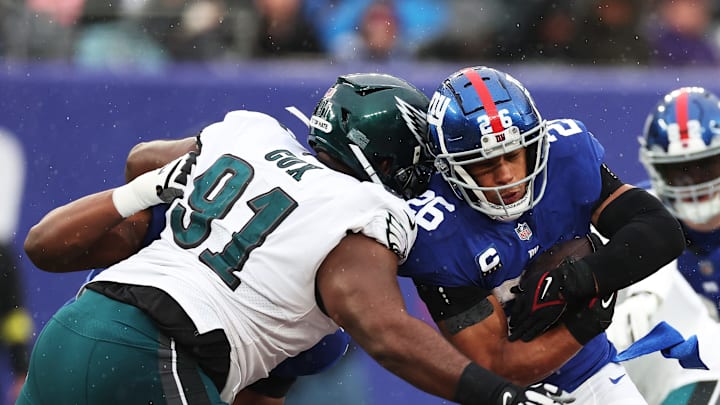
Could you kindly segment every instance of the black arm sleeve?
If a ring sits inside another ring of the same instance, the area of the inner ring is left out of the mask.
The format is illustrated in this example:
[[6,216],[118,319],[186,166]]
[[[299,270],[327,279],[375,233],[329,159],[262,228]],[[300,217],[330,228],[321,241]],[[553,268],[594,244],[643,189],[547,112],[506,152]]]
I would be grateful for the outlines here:
[[418,294],[426,305],[430,314],[435,322],[443,321],[462,314],[482,303],[492,292],[479,287],[474,286],[454,287],[447,287],[424,284],[416,284]]
[[[595,253],[580,260],[591,269],[596,280],[598,296],[603,296],[633,284],[648,276],[680,255],[685,247],[685,239],[680,224],[656,197],[641,189],[635,188],[625,192],[604,208],[595,225],[596,229],[610,241]],[[622,184],[612,172],[603,165],[601,171],[603,178],[603,190],[600,202],[604,201],[614,191],[618,189]]]

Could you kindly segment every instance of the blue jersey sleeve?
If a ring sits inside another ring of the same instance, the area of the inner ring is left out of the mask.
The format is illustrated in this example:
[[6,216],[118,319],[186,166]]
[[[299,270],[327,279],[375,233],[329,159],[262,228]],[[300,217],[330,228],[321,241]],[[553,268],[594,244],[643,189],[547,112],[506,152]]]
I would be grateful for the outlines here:
[[143,248],[147,246],[155,240],[159,238],[160,234],[164,228],[166,224],[166,212],[169,207],[169,204],[160,204],[154,206],[151,208],[152,212],[151,219],[147,231],[143,240],[140,248]]
[[[553,201],[557,201],[557,197],[573,199],[578,205],[590,208],[598,202],[602,186],[600,174],[600,166],[604,162],[605,154],[605,149],[581,121],[569,119],[560,119],[549,122],[547,128],[550,144],[550,155],[548,163],[548,191],[544,198]],[[570,193],[562,193],[561,187],[569,189]]]

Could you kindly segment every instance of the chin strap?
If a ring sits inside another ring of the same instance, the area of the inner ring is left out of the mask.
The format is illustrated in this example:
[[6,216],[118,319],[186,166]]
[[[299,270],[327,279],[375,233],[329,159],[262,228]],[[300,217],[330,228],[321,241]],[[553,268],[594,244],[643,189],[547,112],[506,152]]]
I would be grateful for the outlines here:
[[379,184],[383,184],[376,172],[360,148],[360,147],[354,144],[348,144],[351,150],[361,165],[366,174],[367,174],[373,183]]

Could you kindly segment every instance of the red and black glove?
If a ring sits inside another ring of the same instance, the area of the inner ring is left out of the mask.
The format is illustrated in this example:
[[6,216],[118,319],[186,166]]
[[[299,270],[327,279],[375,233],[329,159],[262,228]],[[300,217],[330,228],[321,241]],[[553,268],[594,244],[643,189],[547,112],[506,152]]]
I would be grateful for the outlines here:
[[554,269],[541,272],[526,272],[518,285],[512,288],[511,292],[516,294],[509,321],[510,333],[509,340],[514,341],[520,339],[527,342],[544,332],[559,321],[569,303],[575,304],[591,298],[596,294],[594,277],[591,270],[581,259],[577,261],[569,257],[564,259],[561,265]]
[[566,313],[562,317],[562,321],[568,330],[579,343],[584,345],[598,335],[605,331],[611,324],[617,299],[617,293],[612,293],[607,296],[601,298],[595,297],[588,302],[578,307],[569,306]]

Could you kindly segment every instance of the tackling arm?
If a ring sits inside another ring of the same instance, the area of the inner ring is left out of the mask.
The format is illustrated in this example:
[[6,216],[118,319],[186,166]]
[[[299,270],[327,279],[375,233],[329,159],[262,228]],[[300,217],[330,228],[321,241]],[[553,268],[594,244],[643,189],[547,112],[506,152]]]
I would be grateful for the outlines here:
[[[82,198],[55,209],[46,215],[39,223],[32,227],[24,243],[24,248],[32,262],[41,269],[52,272],[66,272],[106,267],[128,257],[140,248],[152,216],[151,209],[142,210],[126,218],[120,216],[113,201],[113,190],[105,190]],[[195,137],[171,141],[161,140],[142,143],[135,146],[128,156],[125,173],[128,181],[133,180],[141,174],[160,167],[190,151],[200,150]]]
[[461,374],[470,361],[448,345],[430,326],[408,314],[396,279],[397,255],[372,239],[359,235],[349,235],[326,257],[317,274],[317,286],[326,312],[372,357],[387,369],[427,392],[452,400]]
[[[353,234],[345,237],[325,259],[318,270],[316,284],[325,310],[363,349],[384,367],[422,390],[449,400],[462,403],[494,403],[502,397],[511,404],[528,403],[541,403],[528,400],[521,388],[473,363],[450,344],[428,324],[408,314],[397,280],[398,257],[382,245],[365,236]],[[549,399],[545,390],[541,398]]]
[[130,217],[124,219],[114,207],[112,200],[112,190],[108,190],[87,196],[55,209],[50,212],[37,224],[31,228],[24,242],[24,249],[30,259],[38,268],[52,272],[66,272],[106,267],[134,253],[140,245],[150,220],[150,210],[141,211]]
[[139,143],[132,148],[127,159],[125,169],[125,177],[127,182],[131,181],[139,175],[163,166],[169,162],[191,151],[200,152],[201,145],[199,137],[189,137],[177,140],[157,140]]

